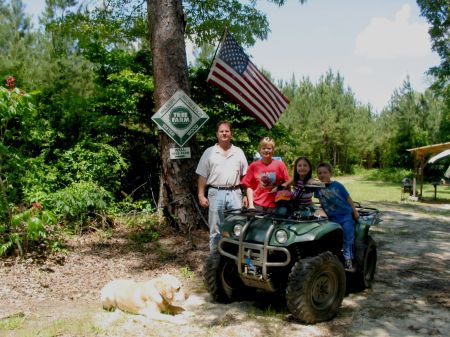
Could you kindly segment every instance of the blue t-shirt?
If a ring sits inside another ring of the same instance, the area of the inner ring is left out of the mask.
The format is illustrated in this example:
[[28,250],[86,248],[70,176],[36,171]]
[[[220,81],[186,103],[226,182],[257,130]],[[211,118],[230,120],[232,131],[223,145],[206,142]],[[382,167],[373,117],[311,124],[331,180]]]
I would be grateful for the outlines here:
[[319,190],[314,194],[320,201],[323,208],[329,219],[338,222],[338,223],[345,219],[352,218],[353,210],[351,206],[347,200],[349,194],[345,187],[340,183],[336,181],[332,181],[331,183],[326,185],[326,187]]

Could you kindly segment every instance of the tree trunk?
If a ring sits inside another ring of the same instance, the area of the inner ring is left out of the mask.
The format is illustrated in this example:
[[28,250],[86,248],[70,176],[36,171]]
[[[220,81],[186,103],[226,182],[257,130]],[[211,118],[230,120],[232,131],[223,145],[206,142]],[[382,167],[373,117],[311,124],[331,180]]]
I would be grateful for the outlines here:
[[[181,89],[189,95],[189,89],[186,54],[184,38],[184,18],[181,0],[147,0],[149,31],[150,29],[150,43],[153,61],[153,71],[155,83],[155,101],[157,110],[177,91]],[[190,140],[185,146],[191,146],[192,159],[170,160],[169,149],[177,146],[171,138],[161,131],[159,136],[161,165],[160,186],[158,205],[164,212],[170,223],[182,232],[186,233],[198,223],[199,215],[195,206],[197,181],[195,171],[196,163],[198,156],[198,146],[194,140]]]

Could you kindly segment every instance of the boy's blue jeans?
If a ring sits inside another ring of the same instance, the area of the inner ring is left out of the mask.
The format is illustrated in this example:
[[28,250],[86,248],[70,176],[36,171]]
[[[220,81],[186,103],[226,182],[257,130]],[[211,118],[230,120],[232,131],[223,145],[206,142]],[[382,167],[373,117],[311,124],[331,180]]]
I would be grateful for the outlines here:
[[352,217],[353,216],[351,216],[340,220],[340,224],[343,229],[343,255],[345,260],[354,259],[354,253],[355,227],[355,223]]
[[225,217],[224,212],[225,210],[238,209],[242,208],[242,194],[240,189],[232,190],[218,190],[211,187],[208,191],[209,213],[208,221],[210,232],[210,240],[209,244],[211,252],[217,249],[218,243],[221,238],[222,225]]

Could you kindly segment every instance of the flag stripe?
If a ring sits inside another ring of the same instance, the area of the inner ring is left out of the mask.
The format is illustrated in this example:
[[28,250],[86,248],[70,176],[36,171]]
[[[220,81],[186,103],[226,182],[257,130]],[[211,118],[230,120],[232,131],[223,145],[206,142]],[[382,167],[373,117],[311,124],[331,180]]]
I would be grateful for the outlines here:
[[261,82],[256,75],[257,74],[252,74],[249,67],[248,67],[245,73],[245,78],[248,83],[254,90],[258,92],[260,96],[266,103],[266,104],[271,111],[272,115],[275,119],[275,121],[278,119],[279,115],[279,109],[268,94],[267,92],[261,84]]
[[281,106],[283,110],[286,108],[289,103],[289,100],[276,88],[274,84],[267,80],[265,76],[261,74],[254,64],[250,62],[248,69],[249,70],[251,70],[251,73],[258,77],[261,81],[261,84],[269,90],[271,94],[270,94],[277,103]]
[[215,71],[222,75],[222,80],[232,81],[239,86],[237,90],[248,97],[257,101],[259,109],[262,111],[266,111],[271,116],[266,116],[271,119],[271,123],[275,123],[278,117],[277,109],[270,104],[267,99],[265,92],[261,92],[261,88],[248,81],[246,76],[240,76],[230,67],[219,59],[216,66],[217,67]]
[[268,109],[267,107],[263,105],[257,100],[258,95],[257,93],[251,94],[253,93],[242,86],[245,85],[240,77],[232,76],[234,75],[229,73],[220,71],[220,66],[216,66],[216,71],[215,69],[214,75],[211,79],[211,81],[221,82],[222,85],[226,85],[227,87],[232,89],[233,93],[232,93],[235,98],[239,99],[239,102],[247,103],[245,105],[252,113],[256,108],[258,115],[264,116],[264,119],[267,120],[270,125],[273,125],[276,121],[276,119]]
[[264,125],[270,129],[276,122],[289,103],[289,100],[279,91],[277,87],[266,78],[253,64],[243,50],[232,36],[227,31],[214,60],[208,76],[207,81],[217,86],[222,90],[229,95],[240,105],[247,110]]
[[283,108],[279,106],[271,93],[265,86],[262,80],[257,75],[259,74],[254,74],[252,70],[248,68],[248,77],[252,78],[252,80],[258,87],[260,92],[266,97],[266,101],[270,102],[270,104],[274,112],[274,116],[277,120],[283,109]]
[[243,96],[244,93],[235,85],[237,83],[230,77],[225,78],[216,70],[209,75],[208,81],[214,84],[234,98],[238,103],[246,109],[259,120],[267,127],[269,128],[273,125],[274,121],[272,116],[269,121],[268,114],[262,109],[258,108],[255,104],[253,100]]
[[251,66],[251,68],[255,74],[257,76],[262,79],[265,84],[272,92],[277,98],[277,99],[282,106],[287,106],[290,102],[279,90],[276,86],[265,77],[257,68],[254,64],[250,62]]
[[242,101],[242,97],[237,93],[233,91],[230,87],[225,84],[219,84],[218,82],[214,82],[215,85],[221,89],[227,92],[230,97],[236,100],[238,104],[240,104],[242,108],[246,109],[249,112],[257,119],[269,129],[274,125],[270,122],[258,111],[252,108],[248,102],[249,101],[243,100]]

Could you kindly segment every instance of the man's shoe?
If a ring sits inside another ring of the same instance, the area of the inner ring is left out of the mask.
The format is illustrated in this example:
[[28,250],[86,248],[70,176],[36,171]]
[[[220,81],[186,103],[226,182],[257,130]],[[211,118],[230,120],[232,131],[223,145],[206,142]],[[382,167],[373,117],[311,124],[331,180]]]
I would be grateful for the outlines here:
[[345,263],[344,265],[345,271],[351,272],[355,272],[356,270],[356,268],[354,267],[351,259],[347,259],[346,261],[345,259]]

